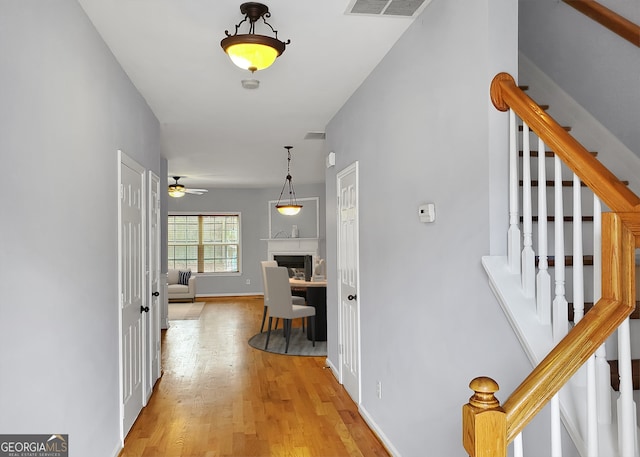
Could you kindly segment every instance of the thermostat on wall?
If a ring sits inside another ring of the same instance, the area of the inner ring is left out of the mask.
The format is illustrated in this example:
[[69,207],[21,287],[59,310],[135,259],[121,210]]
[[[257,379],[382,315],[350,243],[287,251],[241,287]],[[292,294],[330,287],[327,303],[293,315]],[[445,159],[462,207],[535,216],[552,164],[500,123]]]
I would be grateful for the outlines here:
[[419,206],[418,210],[419,218],[420,222],[431,223],[435,221],[435,203],[424,204]]
[[330,168],[335,165],[335,153],[333,152],[331,152],[327,155],[326,160],[326,167],[329,168]]

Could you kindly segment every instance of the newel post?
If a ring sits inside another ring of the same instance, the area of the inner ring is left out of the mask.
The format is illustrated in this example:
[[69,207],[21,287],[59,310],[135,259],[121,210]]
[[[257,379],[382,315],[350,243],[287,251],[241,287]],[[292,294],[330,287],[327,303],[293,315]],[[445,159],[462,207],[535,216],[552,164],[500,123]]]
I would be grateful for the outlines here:
[[472,380],[468,386],[475,392],[470,398],[468,404],[464,405],[462,410],[463,428],[463,445],[470,457],[506,457],[507,453],[506,430],[506,414],[494,394],[499,390],[499,386],[493,379],[486,377],[479,377]]

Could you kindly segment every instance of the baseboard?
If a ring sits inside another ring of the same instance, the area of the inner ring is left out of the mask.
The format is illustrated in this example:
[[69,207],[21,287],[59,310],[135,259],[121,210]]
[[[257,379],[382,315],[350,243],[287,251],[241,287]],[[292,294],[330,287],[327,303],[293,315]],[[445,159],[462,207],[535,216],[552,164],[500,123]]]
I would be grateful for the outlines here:
[[217,294],[197,295],[196,293],[196,297],[197,301],[201,301],[197,299],[201,299],[221,297],[232,297],[236,296],[240,297],[240,296],[244,297],[249,296],[254,296],[257,298],[263,298],[263,293],[250,292],[248,293],[225,293]]
[[337,368],[329,358],[327,356],[326,361],[327,366],[331,369],[331,371],[338,382],[340,382],[339,374],[339,370]]
[[[358,412],[385,448],[389,454],[395,457],[400,457],[401,455],[371,417],[367,411],[362,405],[358,405]],[[339,371],[332,361],[327,356],[326,360],[326,364],[330,369],[337,381],[340,383]]]
[[123,447],[122,443],[119,442],[111,455],[113,457],[118,457],[120,453],[123,449]]
[[386,435],[382,431],[377,424],[372,418],[366,409],[360,404],[358,410],[362,417],[389,453],[391,455],[395,457],[401,457],[400,453],[393,445]]

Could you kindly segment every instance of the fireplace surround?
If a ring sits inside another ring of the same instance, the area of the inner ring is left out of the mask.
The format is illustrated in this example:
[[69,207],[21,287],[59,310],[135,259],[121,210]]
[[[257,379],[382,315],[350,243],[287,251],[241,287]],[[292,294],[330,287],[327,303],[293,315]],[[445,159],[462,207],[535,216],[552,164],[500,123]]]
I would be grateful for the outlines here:
[[[280,239],[271,239],[267,240],[267,260],[276,260],[280,266],[286,266],[292,268],[298,268],[305,272],[305,278],[309,275],[313,275],[313,269],[319,254],[319,242],[317,238],[284,238]],[[307,270],[306,263],[309,265]]]

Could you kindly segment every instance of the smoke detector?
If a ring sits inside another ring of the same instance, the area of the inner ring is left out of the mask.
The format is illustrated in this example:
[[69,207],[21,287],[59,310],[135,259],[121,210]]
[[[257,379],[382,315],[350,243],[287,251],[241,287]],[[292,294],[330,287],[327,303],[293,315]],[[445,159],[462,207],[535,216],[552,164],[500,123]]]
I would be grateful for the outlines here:
[[242,87],[246,89],[256,89],[259,87],[260,81],[256,79],[245,79],[241,80]]

